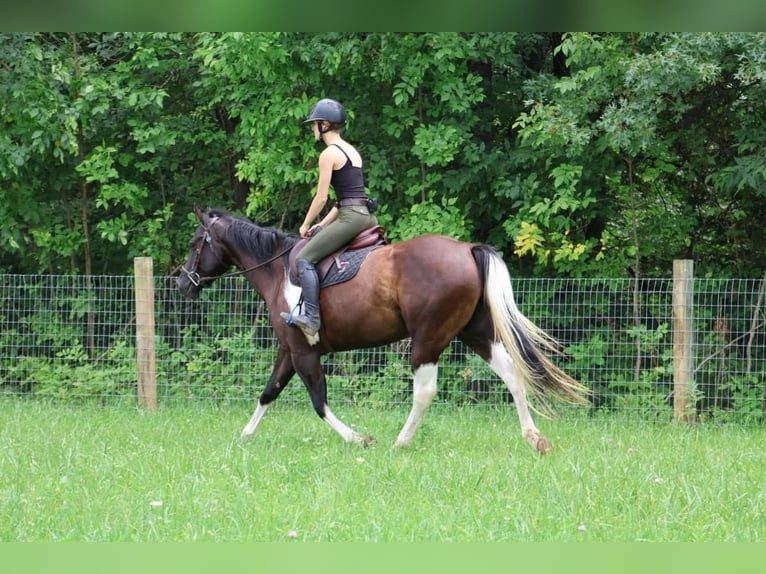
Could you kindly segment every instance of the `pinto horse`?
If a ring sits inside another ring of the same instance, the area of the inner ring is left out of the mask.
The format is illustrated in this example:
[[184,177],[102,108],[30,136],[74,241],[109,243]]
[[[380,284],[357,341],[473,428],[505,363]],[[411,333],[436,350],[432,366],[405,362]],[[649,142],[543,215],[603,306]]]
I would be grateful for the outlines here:
[[319,340],[311,344],[300,330],[287,324],[279,314],[293,309],[300,299],[300,288],[289,281],[288,254],[299,239],[295,234],[255,224],[220,210],[195,211],[200,222],[189,244],[189,255],[176,282],[181,293],[192,298],[213,281],[235,267],[261,297],[267,305],[271,325],[279,343],[273,370],[250,419],[240,435],[243,440],[254,434],[267,409],[297,372],[307,389],[315,412],[346,441],[365,445],[375,440],[357,433],[332,414],[327,402],[326,379],[319,358],[326,353],[385,345],[409,337],[411,341],[411,366],[414,378],[412,407],[394,446],[409,445],[437,391],[437,364],[442,351],[457,337],[484,359],[510,390],[520,422],[522,437],[543,455],[552,447],[550,441],[541,435],[532,418],[527,397],[528,387],[543,406],[553,399],[582,404],[588,391],[553,363],[545,354],[556,349],[556,342],[524,316],[515,304],[508,268],[492,247],[458,241],[444,236],[426,235],[376,248],[370,252],[356,275],[350,280],[320,290],[321,325]]

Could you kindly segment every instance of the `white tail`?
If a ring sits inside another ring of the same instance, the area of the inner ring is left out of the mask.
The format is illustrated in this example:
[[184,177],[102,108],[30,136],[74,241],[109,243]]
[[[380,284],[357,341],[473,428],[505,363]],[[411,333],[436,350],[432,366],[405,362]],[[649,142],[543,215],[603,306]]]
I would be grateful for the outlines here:
[[511,357],[518,373],[525,379],[544,411],[551,411],[545,392],[566,403],[583,404],[588,402],[583,396],[588,394],[588,390],[557,366],[546,356],[545,352],[559,353],[559,346],[557,341],[522,314],[516,305],[509,272],[505,263],[493,249],[487,246],[474,247],[475,258],[484,271],[485,283],[484,287],[485,299],[495,330],[495,339],[504,345]]

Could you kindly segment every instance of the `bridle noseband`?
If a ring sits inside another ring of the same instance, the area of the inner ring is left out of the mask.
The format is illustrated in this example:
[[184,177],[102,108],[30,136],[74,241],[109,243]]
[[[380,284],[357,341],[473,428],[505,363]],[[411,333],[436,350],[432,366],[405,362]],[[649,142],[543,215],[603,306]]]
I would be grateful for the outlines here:
[[[198,248],[196,249],[191,270],[187,269],[183,264],[180,269],[185,273],[190,282],[196,287],[198,287],[203,279],[197,270],[201,260],[201,256],[204,246],[212,243],[212,237],[207,226],[203,226],[204,233],[203,239]],[[221,259],[213,249],[212,245],[210,245],[210,249],[219,261],[223,261]]]

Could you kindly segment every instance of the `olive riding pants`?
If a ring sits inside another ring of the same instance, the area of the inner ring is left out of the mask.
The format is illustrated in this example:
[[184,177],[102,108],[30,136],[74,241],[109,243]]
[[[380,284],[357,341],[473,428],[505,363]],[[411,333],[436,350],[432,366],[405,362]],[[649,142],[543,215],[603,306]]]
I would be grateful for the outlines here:
[[338,216],[332,223],[315,234],[296,256],[296,260],[305,259],[313,265],[326,256],[336,251],[351,240],[356,235],[363,230],[378,224],[375,216],[370,214],[366,206],[347,206],[339,208]]

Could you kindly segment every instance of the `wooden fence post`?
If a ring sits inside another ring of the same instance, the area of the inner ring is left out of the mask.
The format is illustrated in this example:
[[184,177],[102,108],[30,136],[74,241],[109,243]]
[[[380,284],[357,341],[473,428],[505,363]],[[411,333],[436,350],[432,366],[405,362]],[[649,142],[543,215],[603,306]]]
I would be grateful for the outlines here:
[[692,354],[693,332],[693,260],[673,260],[673,344],[674,366],[674,421],[687,422],[694,418],[695,404],[689,404],[690,390],[693,384],[693,358]]
[[157,406],[156,380],[154,295],[153,282],[153,260],[149,257],[138,257],[134,259],[136,316],[136,349],[138,385],[137,392],[139,406],[145,407],[154,412]]

